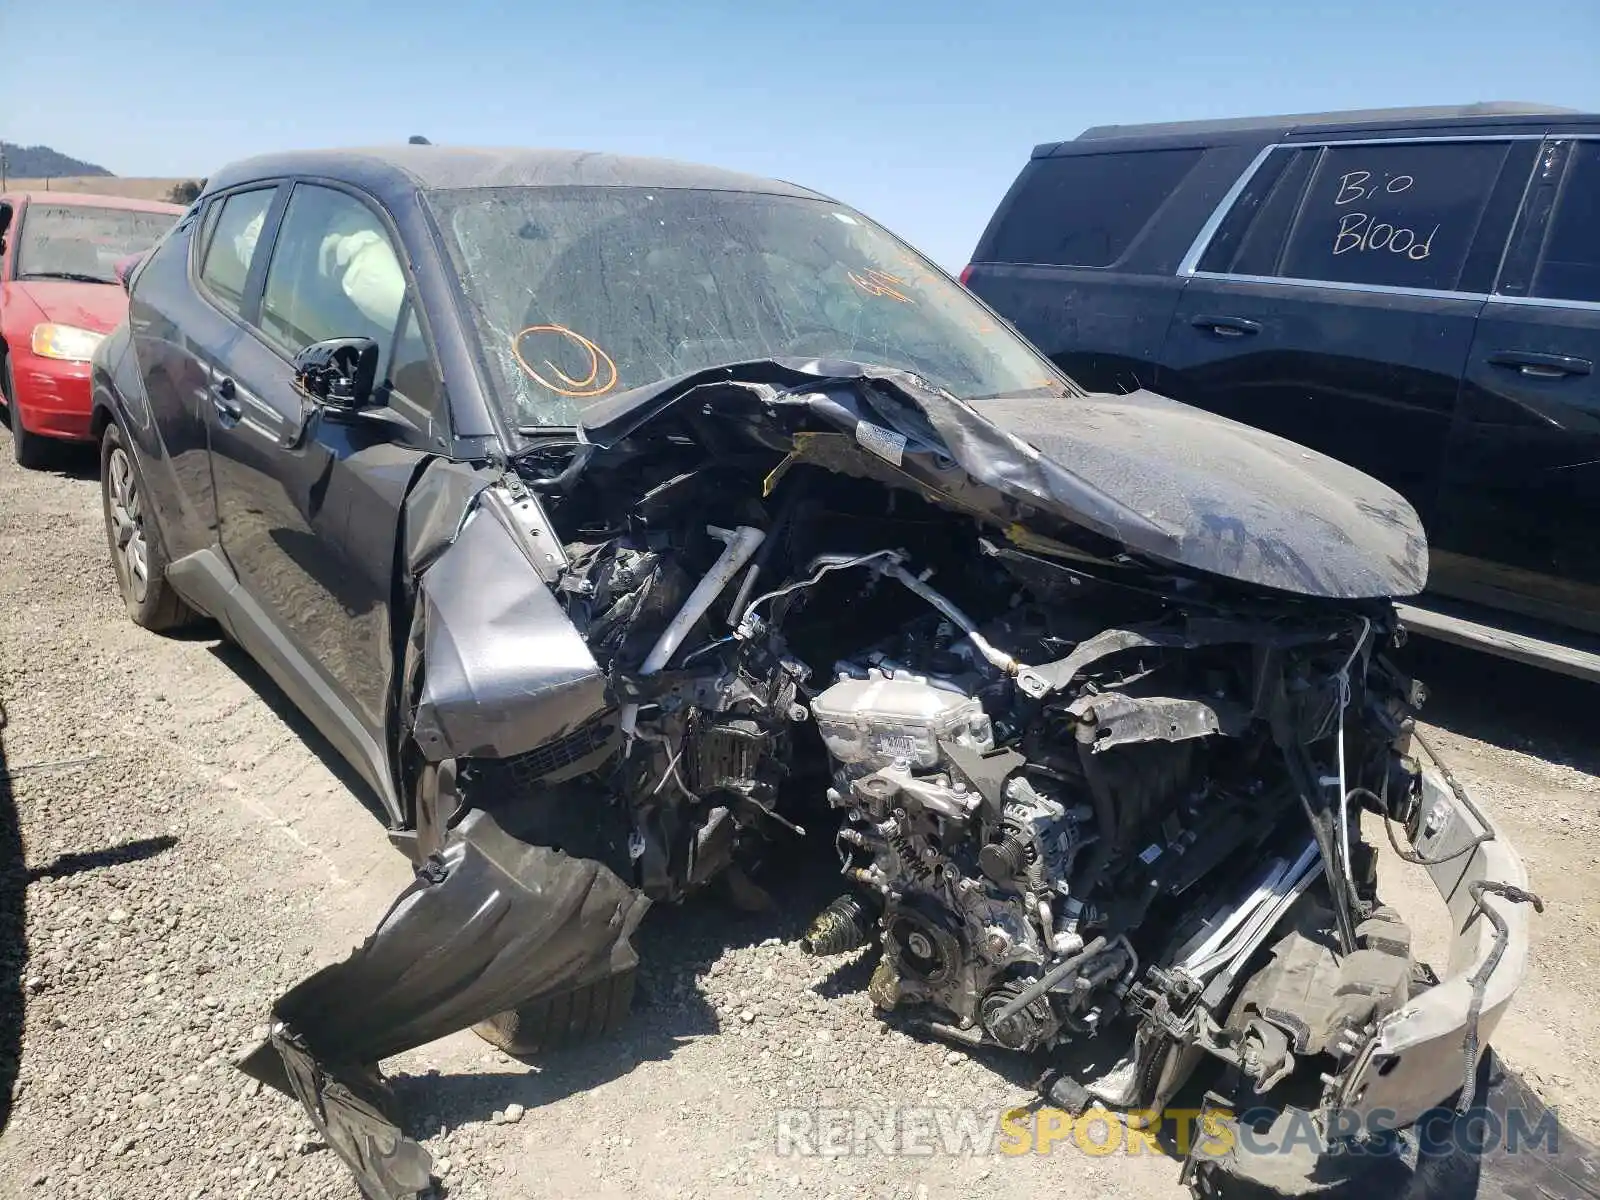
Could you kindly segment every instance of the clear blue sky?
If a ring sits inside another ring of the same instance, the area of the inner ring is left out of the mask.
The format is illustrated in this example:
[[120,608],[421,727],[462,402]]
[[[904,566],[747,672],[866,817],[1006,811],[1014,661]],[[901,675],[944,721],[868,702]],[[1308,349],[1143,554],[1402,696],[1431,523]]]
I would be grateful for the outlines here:
[[953,269],[964,262],[993,207],[1036,142],[1066,139],[1092,124],[1515,98],[1600,110],[1600,0],[1350,0],[1336,5],[1307,0],[1133,0],[1002,2],[783,0],[568,0],[564,3],[469,0],[214,0],[76,0],[68,6],[0,0],[0,140],[46,144],[124,175],[202,176],[230,159],[273,149],[399,141],[418,132],[438,143],[560,146],[671,156],[794,179],[860,207]]

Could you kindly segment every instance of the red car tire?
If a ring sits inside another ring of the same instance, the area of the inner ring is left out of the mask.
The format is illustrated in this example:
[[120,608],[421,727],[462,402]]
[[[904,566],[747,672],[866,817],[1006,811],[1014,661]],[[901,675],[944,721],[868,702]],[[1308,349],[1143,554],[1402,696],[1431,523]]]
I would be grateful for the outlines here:
[[9,355],[0,357],[0,389],[4,393],[11,432],[13,455],[17,463],[26,469],[38,469],[48,464],[50,448],[46,440],[28,431],[25,425],[20,406],[15,399],[15,387]]

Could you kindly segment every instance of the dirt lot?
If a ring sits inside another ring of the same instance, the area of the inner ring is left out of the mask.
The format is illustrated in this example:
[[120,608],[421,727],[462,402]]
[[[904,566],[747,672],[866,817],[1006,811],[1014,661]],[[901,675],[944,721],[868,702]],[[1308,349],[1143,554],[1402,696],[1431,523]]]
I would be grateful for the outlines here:
[[[7,720],[0,766],[0,1127],[8,1089],[15,1099],[0,1145],[0,1197],[355,1197],[355,1190],[289,1101],[253,1088],[229,1066],[283,987],[355,945],[409,876],[366,798],[329,751],[250,662],[213,638],[161,639],[134,628],[114,596],[91,458],[72,459],[64,472],[22,474],[0,434],[0,692]],[[1174,1162],[1151,1154],[1093,1157],[1068,1144],[1049,1155],[780,1157],[779,1111],[855,1104],[880,1118],[895,1104],[968,1114],[991,1123],[1000,1108],[1027,1099],[1031,1074],[1017,1061],[976,1059],[888,1031],[870,1013],[859,965],[822,973],[792,942],[828,891],[803,875],[774,883],[783,916],[736,916],[711,906],[652,913],[645,923],[643,992],[623,1039],[564,1053],[530,1070],[462,1033],[387,1065],[454,1194],[466,1197],[799,1195],[941,1197],[1180,1197]],[[1575,1128],[1593,1136],[1600,1107],[1600,1034],[1593,999],[1600,958],[1600,750],[1595,737],[1600,691],[1460,652],[1419,646],[1417,668],[1436,689],[1430,712],[1441,747],[1522,850],[1549,910],[1539,923],[1531,978],[1498,1035],[1496,1047]],[[1423,936],[1436,946],[1446,933],[1437,901],[1421,874],[1388,887],[1392,900],[1433,914]]]

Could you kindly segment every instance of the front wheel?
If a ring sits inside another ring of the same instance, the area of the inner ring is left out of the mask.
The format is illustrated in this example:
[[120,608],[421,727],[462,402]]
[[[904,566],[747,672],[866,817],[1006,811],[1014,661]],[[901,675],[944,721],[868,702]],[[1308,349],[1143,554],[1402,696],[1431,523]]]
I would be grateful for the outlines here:
[[635,991],[636,969],[629,968],[579,988],[539,998],[495,1016],[472,1027],[481,1039],[515,1057],[529,1057],[564,1046],[590,1041],[616,1032],[628,1017]]
[[195,614],[174,591],[166,578],[167,561],[159,533],[147,504],[143,483],[121,427],[113,422],[107,426],[101,440],[101,475],[103,506],[109,548],[118,587],[132,620],[143,628],[158,632],[176,629],[194,620]]

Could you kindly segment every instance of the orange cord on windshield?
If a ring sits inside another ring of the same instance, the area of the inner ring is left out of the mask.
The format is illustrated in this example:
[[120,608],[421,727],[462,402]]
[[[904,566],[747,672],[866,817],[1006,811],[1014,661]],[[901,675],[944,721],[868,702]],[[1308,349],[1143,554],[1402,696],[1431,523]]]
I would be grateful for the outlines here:
[[[590,398],[600,396],[611,390],[618,381],[617,367],[609,355],[590,339],[564,326],[551,324],[529,326],[516,334],[512,341],[513,353],[522,369],[539,384],[558,394],[574,398]],[[568,375],[547,358],[543,363],[562,383],[552,383],[532,367],[522,355],[520,342],[529,335],[542,333],[555,334],[570,340],[587,352],[591,360],[588,374],[583,379],[576,379]]]
[[916,303],[896,288],[905,286],[906,282],[903,278],[878,269],[870,269],[863,275],[851,270],[847,272],[849,279],[867,295],[884,296],[903,303]]

